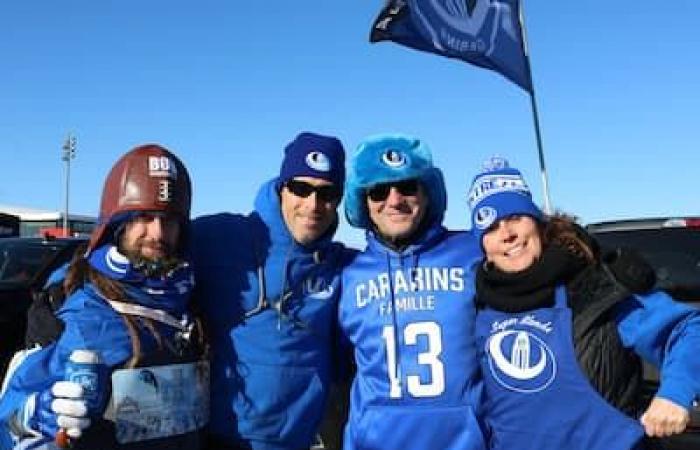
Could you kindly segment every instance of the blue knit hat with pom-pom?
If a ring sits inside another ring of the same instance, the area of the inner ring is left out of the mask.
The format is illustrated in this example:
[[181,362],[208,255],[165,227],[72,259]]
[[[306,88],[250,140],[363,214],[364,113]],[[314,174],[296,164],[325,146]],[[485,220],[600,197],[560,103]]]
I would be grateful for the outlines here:
[[481,172],[473,180],[468,196],[468,201],[471,212],[472,224],[472,231],[480,243],[483,235],[497,221],[513,215],[527,215],[539,221],[543,221],[543,213],[533,202],[531,193],[520,171],[509,166],[508,162],[505,158],[494,156],[486,161]]

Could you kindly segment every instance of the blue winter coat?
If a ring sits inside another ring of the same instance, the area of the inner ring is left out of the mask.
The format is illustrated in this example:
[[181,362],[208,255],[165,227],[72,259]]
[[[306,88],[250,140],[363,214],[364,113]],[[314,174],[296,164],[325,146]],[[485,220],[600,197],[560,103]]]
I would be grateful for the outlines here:
[[475,450],[484,448],[482,433],[475,414],[475,406],[479,404],[480,382],[474,334],[475,307],[473,301],[474,288],[473,275],[468,269],[481,254],[471,234],[463,232],[449,232],[436,221],[419,241],[400,252],[395,252],[379,242],[372,231],[367,233],[368,246],[343,272],[343,290],[339,313],[340,326],[353,348],[358,372],[352,385],[350,416],[345,431],[345,449],[462,450]]
[[[64,380],[66,365],[72,351],[76,349],[88,349],[98,352],[105,369],[110,374],[130,360],[132,356],[132,343],[123,318],[97,292],[91,284],[87,283],[68,297],[57,313],[58,318],[65,324],[65,329],[56,342],[35,351],[30,351],[22,362],[13,373],[0,401],[0,423],[6,433],[9,429],[10,422],[23,407],[30,395],[46,390],[57,381]],[[152,358],[159,359],[158,364],[178,363],[183,361],[168,360],[152,332],[137,319],[135,328],[141,342],[141,352],[146,361]],[[158,322],[154,322],[154,327],[164,341],[174,342],[176,329]],[[160,439],[159,442],[150,441],[149,448],[179,448],[175,443],[168,443],[168,439]],[[108,386],[101,386],[103,402],[99,409],[104,410],[109,390]],[[49,438],[42,437],[32,440],[32,446],[52,441]],[[103,425],[103,420],[93,418],[93,424]],[[84,436],[77,444],[82,444],[86,440]],[[192,440],[188,438],[187,442],[197,442],[198,438]],[[111,447],[106,443],[99,448]]]
[[255,202],[255,211],[249,215],[220,214],[198,218],[193,222],[192,251],[195,263],[198,297],[201,301],[212,346],[211,434],[230,445],[241,441],[255,449],[298,449],[310,446],[323,412],[331,375],[331,360],[336,340],[336,317],[341,265],[346,252],[341,244],[331,242],[335,226],[313,245],[303,246],[297,243],[289,232],[281,214],[276,179],[262,185]]

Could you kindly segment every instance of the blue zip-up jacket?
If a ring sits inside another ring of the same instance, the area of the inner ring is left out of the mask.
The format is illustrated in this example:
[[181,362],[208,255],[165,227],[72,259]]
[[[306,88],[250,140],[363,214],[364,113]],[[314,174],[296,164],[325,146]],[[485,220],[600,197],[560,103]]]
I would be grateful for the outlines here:
[[347,253],[341,244],[330,242],[336,225],[314,245],[304,246],[297,243],[289,232],[281,213],[276,178],[262,185],[255,202],[255,211],[249,215],[220,214],[198,218],[193,223],[193,258],[195,262],[197,286],[212,346],[211,433],[217,439],[231,445],[242,443],[256,449],[298,449],[310,446],[323,412],[331,375],[331,361],[336,333],[336,318],[341,263]]
[[436,221],[417,242],[400,252],[396,252],[383,245],[371,231],[367,232],[368,247],[344,270],[342,279],[343,291],[339,311],[339,320],[343,333],[354,349],[357,371],[352,387],[350,414],[345,430],[344,449],[463,450],[484,449],[482,431],[475,414],[481,389],[474,333],[475,307],[473,301],[474,288],[473,275],[469,268],[481,255],[473,236],[466,232],[449,232]]
[[[65,324],[64,330],[56,342],[45,347],[28,352],[25,358],[12,374],[0,401],[0,425],[3,429],[2,435],[9,436],[11,423],[22,409],[30,395],[42,392],[50,387],[57,381],[65,380],[65,369],[71,352],[76,349],[88,349],[98,352],[108,373],[120,368],[133,357],[131,338],[121,315],[112,308],[90,283],[86,283],[71,294],[57,313],[58,318]],[[136,321],[136,331],[140,339],[142,356],[147,360],[156,354],[160,364],[169,364],[151,330],[140,321]],[[174,441],[180,442],[182,438],[177,437],[149,441],[149,448],[181,448]],[[155,321],[154,326],[164,341],[174,342],[176,329]],[[31,441],[31,447],[49,443],[53,440],[41,435],[35,438],[29,437],[24,440]],[[88,439],[95,439],[100,448],[111,448],[111,444],[100,445],[100,435],[94,435],[89,438],[85,435],[76,443],[80,446]],[[103,419],[93,419],[93,426],[102,426]],[[196,437],[187,444],[192,449],[192,442],[197,442]],[[100,407],[105,408],[106,397]],[[107,393],[108,386],[102,386]]]

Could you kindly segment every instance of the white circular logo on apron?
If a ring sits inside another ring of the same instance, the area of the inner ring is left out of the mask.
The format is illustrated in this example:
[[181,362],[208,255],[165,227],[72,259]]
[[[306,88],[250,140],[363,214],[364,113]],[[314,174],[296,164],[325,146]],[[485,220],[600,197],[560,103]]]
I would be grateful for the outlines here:
[[553,352],[544,341],[535,335],[526,331],[510,329],[493,334],[486,343],[486,350],[491,373],[496,381],[505,388],[514,391],[524,393],[532,393],[544,390],[552,383],[556,374],[556,363]]

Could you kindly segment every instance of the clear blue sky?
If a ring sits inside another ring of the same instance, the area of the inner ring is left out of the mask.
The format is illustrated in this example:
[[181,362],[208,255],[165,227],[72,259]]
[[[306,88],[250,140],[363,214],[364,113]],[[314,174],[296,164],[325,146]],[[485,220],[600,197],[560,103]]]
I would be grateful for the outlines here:
[[[492,72],[388,43],[368,44],[368,32],[384,1],[258,1],[68,0],[60,2],[8,1],[0,3],[0,204],[15,204],[45,209],[62,209],[64,174],[59,150],[69,130],[78,136],[78,155],[72,166],[71,212],[96,215],[102,181],[113,161],[130,147],[145,142],[159,142],[177,152],[189,167],[194,180],[194,214],[250,210],[258,184],[277,173],[284,145],[301,130],[338,135],[350,152],[365,135],[396,130],[419,136],[429,144],[447,179],[449,198],[446,225],[460,229],[469,226],[465,197],[469,182],[485,158],[497,152],[523,170],[539,202],[543,201],[529,99],[524,91]],[[556,208],[576,214],[585,222],[626,217],[699,214],[700,134],[700,4],[699,0],[616,2],[586,2],[526,0],[524,6],[553,204]],[[343,225],[338,236],[355,243],[362,236]]]

